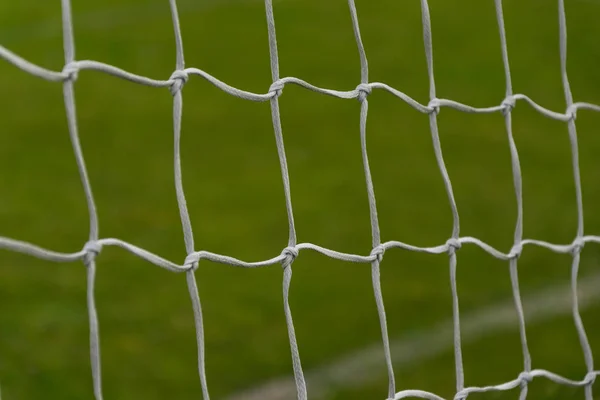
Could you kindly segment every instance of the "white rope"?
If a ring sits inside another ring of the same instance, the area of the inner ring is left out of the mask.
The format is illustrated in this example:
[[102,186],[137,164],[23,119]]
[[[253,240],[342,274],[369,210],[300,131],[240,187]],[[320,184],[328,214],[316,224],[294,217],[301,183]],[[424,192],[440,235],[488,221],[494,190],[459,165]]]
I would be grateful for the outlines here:
[[348,0],[355,38],[357,45],[361,67],[361,83],[357,86],[358,98],[360,105],[360,137],[362,158],[369,206],[373,250],[370,255],[375,257],[371,263],[372,283],[378,315],[388,376],[388,398],[393,398],[395,391],[395,381],[387,325],[387,321],[381,286],[380,265],[385,249],[381,244],[381,237],[378,219],[374,188],[369,163],[367,150],[366,131],[368,108],[368,96],[372,91],[368,83],[368,63],[359,27],[357,12],[354,0]]
[[[512,165],[513,178],[513,182],[515,190],[517,210],[517,219],[514,234],[514,242],[513,246],[515,257],[510,259],[509,269],[513,295],[518,320],[521,345],[523,357],[523,373],[530,373],[532,366],[531,357],[527,342],[526,330],[524,313],[519,285],[518,272],[518,255],[522,252],[523,222],[523,206],[522,183],[522,176],[519,157],[512,130],[512,123],[511,112],[516,104],[513,102],[505,104],[504,114],[506,131],[507,132]],[[502,0],[495,0],[496,12],[500,36],[501,49],[505,76],[506,91],[505,98],[507,99],[511,98],[513,94],[505,28],[503,15]],[[519,400],[525,400],[528,392],[528,380],[522,380]]]
[[[265,0],[272,82],[266,94],[255,93],[232,87],[199,68],[185,68],[183,46],[176,1],[170,0],[176,51],[176,68],[168,79],[160,80],[138,75],[98,61],[76,60],[70,0],[62,0],[63,40],[65,63],[62,71],[55,71],[33,64],[0,45],[0,57],[25,72],[49,81],[62,82],[69,133],[87,204],[90,224],[89,237],[82,250],[70,253],[57,252],[26,242],[0,236],[0,248],[55,262],[71,262],[81,260],[87,268],[87,301],[90,331],[90,355],[95,400],[102,400],[101,368],[98,320],[94,298],[95,260],[105,246],[119,247],[153,264],[171,272],[186,274],[195,324],[198,350],[198,370],[204,399],[209,400],[209,395],[205,370],[204,333],[201,304],[194,272],[202,260],[243,268],[258,268],[280,264],[283,268],[283,301],[298,400],[306,400],[308,396],[289,301],[293,262],[302,251],[311,250],[331,258],[349,262],[370,264],[375,298],[381,326],[384,354],[388,372],[388,399],[414,398],[443,399],[433,393],[417,390],[396,391],[380,278],[380,264],[386,251],[394,248],[431,254],[448,253],[452,296],[456,383],[455,399],[463,399],[472,393],[509,390],[520,387],[520,400],[526,399],[528,384],[535,378],[542,377],[564,385],[585,387],[586,400],[593,399],[592,386],[600,371],[594,369],[592,351],[578,310],[577,281],[581,251],[586,243],[600,244],[600,236],[584,235],[583,212],[575,119],[579,109],[600,112],[600,105],[573,101],[566,70],[567,36],[564,0],[558,0],[561,72],[566,102],[565,113],[547,109],[523,94],[513,94],[502,5],[502,0],[495,0],[507,92],[498,106],[478,107],[436,97],[431,22],[427,0],[421,0],[423,35],[430,87],[429,102],[424,105],[402,92],[383,83],[368,82],[368,63],[360,32],[356,7],[353,0],[348,1],[361,67],[361,80],[355,89],[344,91],[321,88],[295,77],[280,78],[277,45],[272,0]],[[187,209],[183,187],[180,154],[181,141],[182,89],[192,75],[199,76],[230,95],[252,101],[270,101],[275,141],[279,157],[289,228],[288,244],[278,255],[266,260],[249,262],[203,250],[196,252],[190,217]],[[97,212],[79,140],[73,87],[81,71],[98,71],[144,86],[168,88],[173,96],[174,159],[175,191],[180,214],[187,257],[181,265],[120,239],[99,237]],[[360,120],[359,129],[372,232],[372,247],[367,255],[345,253],[308,243],[297,243],[291,197],[290,182],[282,131],[278,100],[286,85],[292,84],[318,93],[344,99],[358,99],[360,103]],[[429,115],[433,147],[446,190],[453,218],[452,233],[445,243],[430,247],[421,247],[398,241],[381,242],[375,195],[366,146],[367,98],[376,90],[386,91],[418,111]],[[517,206],[517,218],[512,249],[505,253],[476,238],[460,235],[459,215],[450,180],[443,157],[436,116],[443,108],[450,108],[467,113],[503,113],[508,136]],[[521,339],[524,368],[517,378],[495,386],[465,387],[460,336],[460,322],[457,285],[457,252],[464,245],[475,245],[494,257],[508,262]],[[523,239],[523,208],[522,179],[518,152],[512,133],[511,111],[521,100],[546,117],[567,123],[571,143],[573,171],[576,190],[578,225],[576,234],[571,244],[556,244],[534,239]],[[532,363],[527,344],[524,315],[518,281],[517,262],[525,247],[541,247],[557,253],[571,254],[573,258],[571,283],[573,302],[573,315],[588,372],[582,380],[572,380],[542,369],[531,370]]]
[[[559,32],[559,36],[561,73],[567,108],[571,113],[571,117],[568,121],[568,130],[571,148],[573,173],[576,194],[577,206],[577,231],[575,241],[576,245],[572,252],[573,259],[571,279],[573,302],[573,316],[583,353],[585,364],[589,375],[594,373],[594,365],[592,351],[579,311],[577,285],[580,256],[584,243],[581,239],[584,234],[584,225],[582,193],[579,163],[578,147],[578,143],[575,119],[576,119],[576,109],[573,109],[573,97],[571,91],[567,73],[567,34],[566,17],[564,0],[558,0]],[[589,383],[585,385],[585,392],[586,400],[593,400],[592,388],[593,380],[591,378]]]
[[454,323],[454,344],[455,362],[456,384],[457,392],[461,392],[464,387],[464,377],[462,357],[462,348],[460,338],[460,326],[459,303],[456,277],[457,261],[456,251],[460,248],[461,244],[458,239],[460,232],[460,223],[458,211],[451,183],[443,157],[437,122],[437,115],[440,113],[441,101],[437,99],[436,94],[433,63],[433,51],[431,22],[429,8],[427,0],[421,0],[421,6],[423,26],[423,38],[425,49],[430,88],[430,99],[429,108],[434,110],[429,113],[430,127],[435,155],[444,183],[453,218],[453,225],[451,238],[447,241],[449,259],[453,317]]
[[95,203],[85,164],[78,133],[74,93],[74,83],[78,76],[78,68],[74,65],[75,57],[75,47],[73,33],[70,0],[62,0],[63,38],[63,44],[65,61],[63,87],[64,100],[70,137],[80,177],[84,191],[89,215],[89,240],[84,247],[85,255],[83,259],[84,263],[87,268],[87,303],[90,334],[90,357],[94,394],[97,400],[102,400],[101,369],[99,327],[94,295],[95,291],[95,273],[96,269],[95,260],[102,246],[97,243],[98,237],[98,220]]
[[289,296],[292,274],[292,265],[298,253],[295,247],[297,242],[291,196],[290,181],[282,130],[278,98],[282,95],[284,84],[279,81],[279,60],[272,0],[265,0],[265,9],[268,34],[271,74],[273,82],[269,89],[272,120],[282,179],[288,223],[288,247],[282,252],[283,284],[282,282],[283,294],[284,312],[288,333],[295,382],[298,400],[307,400],[308,396],[304,374],[301,363],[300,357],[291,310],[289,304]]

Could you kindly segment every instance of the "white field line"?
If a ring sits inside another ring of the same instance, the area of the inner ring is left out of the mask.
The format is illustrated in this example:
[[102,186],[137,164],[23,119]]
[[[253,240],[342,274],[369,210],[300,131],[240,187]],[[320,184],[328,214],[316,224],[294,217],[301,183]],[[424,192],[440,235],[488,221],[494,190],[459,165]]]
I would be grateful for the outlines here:
[[[345,355],[328,364],[305,372],[305,376],[309,393],[311,399],[321,398],[341,390],[361,387],[380,378],[383,372],[384,356],[381,343],[377,343]],[[417,363],[424,362],[450,350],[452,345],[452,321],[448,320],[433,328],[395,339],[391,343],[392,358],[396,369],[413,366]],[[518,329],[514,303],[512,299],[487,307],[461,317],[461,336],[463,345],[486,336]],[[565,285],[545,289],[531,296],[522,298],[527,325],[550,320],[555,317],[570,313],[572,309],[570,285]],[[257,386],[229,396],[226,400],[288,400],[296,398],[296,391],[292,375],[271,380]],[[600,272],[586,277],[580,277],[578,288],[580,311],[600,300]],[[574,379],[581,377],[570,377]]]

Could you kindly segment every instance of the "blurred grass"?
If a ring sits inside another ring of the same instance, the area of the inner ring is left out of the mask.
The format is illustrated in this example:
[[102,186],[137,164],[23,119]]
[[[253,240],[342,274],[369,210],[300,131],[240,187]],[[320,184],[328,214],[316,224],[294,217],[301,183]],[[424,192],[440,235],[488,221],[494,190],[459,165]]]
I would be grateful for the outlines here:
[[[484,338],[468,344],[463,344],[466,386],[484,386],[476,383],[497,384],[514,380],[522,370],[521,363],[520,344],[518,334],[500,334],[493,338]],[[556,330],[557,325],[572,326],[572,318],[565,316],[552,321],[530,326],[528,330],[530,349],[535,368],[547,369],[555,373],[584,377],[586,372],[578,342],[572,340],[566,329]],[[400,371],[397,375],[398,383],[402,382],[402,386],[417,387],[423,390],[436,390],[439,395],[451,399],[456,391],[453,367],[447,367],[453,364],[453,351],[449,347],[447,352],[439,357]],[[544,378],[535,378],[528,386],[528,398],[559,399],[584,399],[584,389],[557,384]],[[383,378],[361,388],[340,391],[331,398],[348,400],[369,398],[377,391],[387,387],[387,381]],[[513,399],[518,396],[519,388],[508,391],[489,392],[469,395],[479,399]],[[587,327],[588,331],[597,332],[600,327],[596,316],[600,309],[597,305],[581,313],[582,317],[588,322]],[[482,357],[491,360],[487,365],[481,363]],[[591,343],[598,345],[598,339]]]
[[[182,156],[184,184],[198,248],[256,261],[277,255],[287,243],[287,226],[282,186],[268,103],[252,103],[231,97],[195,76],[184,87]],[[185,258],[172,174],[172,100],[167,89],[147,88],[85,70],[75,85],[81,139],[98,208],[101,237],[119,237],[177,262]],[[184,277],[171,275],[115,248],[106,248],[98,260],[97,298],[100,322],[105,398],[190,399],[200,397],[192,314]],[[60,84],[41,81],[3,62],[0,66],[2,141],[0,148],[0,235],[26,240],[53,249],[72,252],[81,248],[87,237],[87,211],[68,137]],[[91,398],[84,268],[80,264],[56,265],[9,252],[0,253],[0,379],[4,398]],[[370,250],[368,207],[360,154],[357,102],[328,98],[297,87],[286,87],[280,101],[298,238],[341,251],[365,254]],[[292,370],[281,301],[281,270],[274,268],[248,271],[204,263],[197,272],[205,318],[209,388],[215,399]],[[432,148],[427,118],[387,93],[376,91],[369,97],[368,144],[383,239],[435,246],[449,238],[452,220]],[[443,149],[461,217],[461,235],[478,237],[499,249],[510,249],[516,214],[508,145],[502,115],[468,115],[444,108],[438,118]],[[290,299],[304,368],[311,368],[349,350],[381,340],[368,266],[344,263],[304,252],[296,261]],[[271,85],[264,4],[254,0],[203,1],[179,0],[186,65],[201,68],[233,86],[262,93]],[[504,95],[504,78],[493,1],[431,0],[436,85],[438,96],[480,106],[499,105]],[[94,59],[154,78],[167,78],[175,66],[175,49],[167,1],[113,0],[101,3],[73,0],[77,59]],[[566,124],[544,118],[522,102],[513,111],[513,128],[522,162],[525,206],[525,236],[560,243],[569,243],[576,233],[576,207]],[[274,4],[282,76],[296,76],[319,86],[349,91],[359,83],[360,67],[346,1],[282,0]],[[419,2],[356,0],[372,80],[385,82],[426,104],[428,91]],[[514,90],[557,112],[566,109],[559,68],[557,7],[552,1],[503,2]],[[382,267],[382,282],[391,337],[431,325],[452,315],[446,258],[396,251],[387,251]],[[0,3],[0,43],[34,63],[59,71],[63,64],[59,5],[24,0]],[[567,1],[570,82],[576,101],[600,102],[598,2]],[[507,265],[468,245],[458,253],[461,312],[511,296]],[[598,152],[600,115],[580,110],[577,119],[587,235],[600,232]],[[467,383],[484,385],[515,374],[520,365],[516,332],[510,340],[503,335],[468,348]],[[583,365],[573,324],[566,318],[549,323],[542,336],[546,344],[534,360],[536,368],[554,356],[566,376],[579,379]],[[523,293],[569,279],[570,257],[528,247],[519,261]],[[451,355],[415,368],[397,389],[419,386],[450,395],[454,387]],[[587,246],[582,257],[581,276],[599,271],[597,247]],[[600,336],[597,307],[584,316],[593,344]],[[360,392],[363,398],[384,398],[387,386],[384,382]],[[478,382],[468,374],[488,370]],[[541,390],[531,397],[558,397]]]

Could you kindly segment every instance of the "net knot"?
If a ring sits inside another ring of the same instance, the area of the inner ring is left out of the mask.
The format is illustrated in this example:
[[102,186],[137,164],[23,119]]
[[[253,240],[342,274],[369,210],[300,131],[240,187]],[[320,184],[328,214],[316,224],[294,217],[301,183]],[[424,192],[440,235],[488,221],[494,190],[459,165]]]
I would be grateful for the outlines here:
[[71,62],[66,64],[63,68],[62,72],[65,76],[65,81],[71,81],[73,82],[77,80],[78,76],[79,69],[76,62]]
[[508,256],[509,259],[514,259],[519,258],[522,252],[523,248],[523,246],[521,242],[514,244],[509,253]]
[[85,243],[82,251],[85,253],[83,257],[84,265],[88,266],[101,251],[102,249],[102,245],[97,241],[91,240]]
[[581,237],[576,237],[571,246],[571,253],[574,255],[580,253],[584,246],[585,246],[585,242],[583,238]]
[[532,374],[530,372],[524,371],[519,374],[518,379],[520,381],[521,385],[525,385],[532,382],[533,378]]
[[567,109],[566,112],[567,121],[573,121],[576,119],[577,115],[576,116],[577,110],[577,108],[575,104],[571,104]]
[[189,77],[185,70],[175,70],[169,79],[172,85],[168,88],[173,96],[183,88],[184,84],[188,81]]
[[371,95],[372,90],[371,86],[369,84],[365,83],[360,83],[356,88],[356,90],[358,94],[358,98],[359,102],[363,102],[370,93]]
[[451,255],[455,253],[457,250],[461,248],[461,244],[459,240],[455,238],[451,238],[446,241],[447,250]]
[[592,372],[587,373],[584,379],[584,385],[593,385],[596,379],[597,375],[597,373],[592,371]]
[[278,80],[274,82],[273,82],[269,88],[269,93],[273,93],[273,97],[277,97],[281,96],[284,87],[284,83],[282,81]]
[[464,400],[467,398],[468,394],[468,392],[464,389],[455,394],[454,399],[455,400]]
[[386,249],[383,244],[379,244],[379,245],[373,248],[370,254],[370,256],[375,257],[375,259],[379,262],[381,262]]
[[509,96],[502,101],[501,105],[503,108],[502,112],[506,115],[506,114],[511,112],[515,107],[516,105],[516,101],[514,97],[515,96]]
[[198,252],[192,252],[186,256],[183,267],[186,268],[186,271],[196,271],[199,265],[200,256]]
[[427,106],[429,110],[429,113],[439,114],[440,112],[441,103],[439,99],[435,98],[431,100],[430,100]]
[[282,261],[282,266],[284,269],[291,265],[298,255],[298,250],[294,247],[289,246],[285,248],[284,248],[281,254],[284,258]]

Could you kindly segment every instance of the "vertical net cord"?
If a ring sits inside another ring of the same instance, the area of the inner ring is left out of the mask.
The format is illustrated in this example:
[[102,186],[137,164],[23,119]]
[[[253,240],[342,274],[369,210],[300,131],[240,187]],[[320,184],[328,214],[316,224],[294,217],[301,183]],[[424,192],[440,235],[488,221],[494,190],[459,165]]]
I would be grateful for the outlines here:
[[[90,222],[89,243],[95,243],[98,239],[98,218],[94,199],[86,168],[79,138],[76,115],[76,111],[74,95],[74,81],[77,75],[74,71],[63,83],[63,93],[70,137],[86,199]],[[102,400],[101,368],[98,318],[95,302],[95,256],[94,252],[88,252],[83,259],[87,269],[87,301],[90,335],[90,358],[92,374],[94,395],[97,400]],[[63,42],[65,61],[65,68],[67,71],[70,65],[75,61],[75,48],[73,30],[71,6],[70,0],[62,0],[61,4],[62,14]]]
[[[523,206],[522,183],[522,176],[519,157],[512,130],[512,123],[511,112],[515,103],[509,103],[505,101],[505,109],[504,113],[505,123],[509,143],[512,165],[513,180],[517,205],[517,220],[514,235],[514,256],[510,260],[510,276],[512,287],[514,301],[518,319],[520,338],[522,347],[524,372],[529,373],[531,370],[531,358],[527,342],[525,319],[519,286],[518,269],[518,258],[520,254],[522,246],[523,228]],[[502,6],[502,0],[495,0],[497,20],[499,29],[503,64],[505,73],[506,88],[505,99],[511,99],[513,95],[509,60],[508,56],[507,43]],[[525,400],[528,392],[528,387],[527,380],[524,380],[521,386],[520,400]]]
[[[429,115],[432,138],[436,159],[443,178],[445,187],[453,216],[453,223],[452,238],[448,243],[451,287],[453,304],[454,343],[455,357],[456,381],[457,392],[461,392],[464,387],[464,378],[460,332],[459,302],[458,298],[456,276],[457,259],[456,258],[456,251],[460,245],[458,241],[460,228],[458,211],[454,196],[450,179],[444,162],[438,130],[437,121],[438,106]],[[421,5],[424,43],[430,88],[429,96],[431,101],[436,101],[436,96],[435,83],[433,65],[431,20],[430,15],[429,8],[427,0],[421,0]]]
[[[570,111],[573,104],[573,99],[567,73],[567,38],[566,15],[565,11],[564,0],[558,0],[559,28],[559,34],[561,73],[565,96],[567,109],[567,114],[571,113],[568,123],[568,130],[572,153],[572,159],[573,173],[575,184],[577,207],[577,235],[575,241],[576,246],[573,251],[573,256],[571,280],[573,304],[573,317],[583,352],[588,374],[593,375],[594,366],[592,352],[579,311],[577,283],[580,260],[580,255],[583,245],[584,225],[581,182],[579,164],[578,144],[575,120],[575,111]],[[593,380],[590,381],[585,388],[586,400],[593,400],[592,388]]]
[[[180,150],[182,110],[183,103],[181,90],[188,76],[184,72],[185,64],[181,32],[176,2],[175,0],[170,0],[170,6],[174,30],[176,49],[176,72],[173,86],[170,88],[173,96],[174,156],[174,169],[176,194],[182,225],[186,252],[188,256],[194,252],[194,240],[190,217],[188,211],[183,187]],[[204,400],[209,400],[205,369],[205,351],[202,309],[196,280],[194,272],[199,265],[196,261],[186,272],[186,279],[193,310],[196,334],[198,362],[198,372]]]
[[[292,274],[292,264],[296,254],[290,250],[282,263],[283,273],[283,294],[284,310],[290,346],[294,376],[298,400],[307,400],[307,389],[299,353],[291,310],[289,304],[289,296]],[[293,249],[297,243],[291,197],[289,175],[281,124],[278,98],[281,93],[282,89],[276,89],[276,95],[270,99],[271,113],[283,184],[289,230],[288,247]],[[272,0],[265,0],[265,6],[268,34],[271,73],[274,86],[279,79],[279,64],[276,34]]]
[[[358,98],[361,104],[360,117],[360,134],[362,158],[364,170],[369,206],[372,237],[372,245],[374,249],[381,245],[380,229],[378,219],[375,195],[368,157],[366,138],[366,130],[368,110],[368,103],[367,96],[370,89],[368,89],[368,62],[361,36],[356,8],[354,0],[348,0],[355,38],[359,54],[361,69],[361,86]],[[393,398],[395,394],[395,380],[389,340],[386,315],[381,286],[380,271],[381,254],[373,260],[371,265],[372,273],[372,282],[380,324],[382,338],[389,382],[388,387],[388,397]]]

